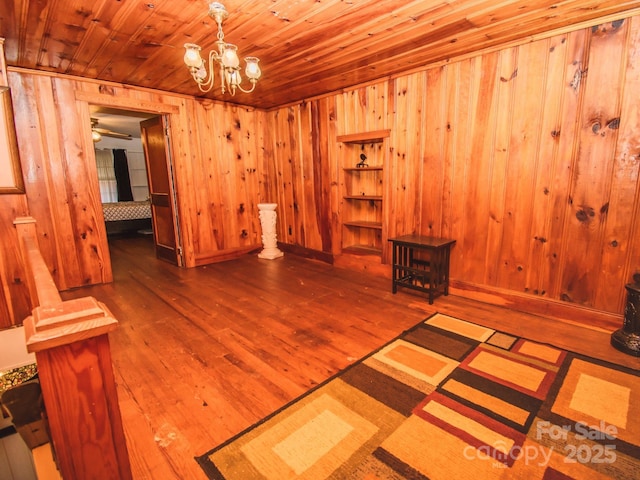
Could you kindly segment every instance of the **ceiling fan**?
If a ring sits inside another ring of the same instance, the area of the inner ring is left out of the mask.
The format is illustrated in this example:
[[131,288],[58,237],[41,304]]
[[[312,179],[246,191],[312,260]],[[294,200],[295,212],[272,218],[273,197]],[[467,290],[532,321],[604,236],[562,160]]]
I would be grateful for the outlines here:
[[103,128],[98,127],[98,120],[95,118],[91,118],[91,122],[92,136],[94,142],[99,142],[103,136],[107,136],[120,139],[131,140],[132,136],[128,134],[118,132]]

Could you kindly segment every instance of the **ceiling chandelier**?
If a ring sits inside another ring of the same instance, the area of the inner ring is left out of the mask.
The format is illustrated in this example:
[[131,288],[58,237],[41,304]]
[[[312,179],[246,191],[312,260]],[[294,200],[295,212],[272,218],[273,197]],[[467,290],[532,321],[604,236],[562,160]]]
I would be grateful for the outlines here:
[[261,75],[261,71],[258,64],[259,59],[255,57],[248,57],[244,59],[246,63],[245,74],[251,84],[250,88],[246,90],[241,86],[242,79],[241,77],[236,45],[225,43],[222,23],[229,15],[223,4],[213,1],[209,6],[209,16],[213,18],[218,25],[218,29],[216,45],[218,50],[212,50],[209,54],[207,70],[206,62],[200,55],[201,48],[198,44],[188,43],[184,45],[185,49],[184,61],[197,85],[202,92],[208,92],[214,87],[214,64],[218,64],[221,84],[221,90],[223,94],[228,91],[231,95],[235,95],[237,89],[246,93],[252,92],[255,88],[257,82]]

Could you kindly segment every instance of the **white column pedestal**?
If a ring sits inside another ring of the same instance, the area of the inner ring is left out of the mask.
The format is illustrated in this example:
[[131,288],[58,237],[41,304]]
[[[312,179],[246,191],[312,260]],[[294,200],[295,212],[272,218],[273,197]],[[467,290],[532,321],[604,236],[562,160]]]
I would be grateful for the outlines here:
[[273,259],[281,257],[285,254],[277,248],[277,240],[276,225],[277,215],[275,210],[277,205],[276,203],[260,203],[258,205],[260,222],[261,220],[263,249],[258,255],[259,258],[268,259]]

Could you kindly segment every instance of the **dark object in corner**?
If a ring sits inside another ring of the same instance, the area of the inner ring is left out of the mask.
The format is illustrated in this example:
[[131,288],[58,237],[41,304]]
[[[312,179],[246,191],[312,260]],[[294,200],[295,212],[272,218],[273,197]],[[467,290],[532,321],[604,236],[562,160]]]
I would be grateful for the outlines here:
[[[617,349],[625,353],[636,356],[640,356],[640,278],[634,278],[635,283],[626,285],[627,293],[627,303],[625,308],[623,328],[616,331],[611,335],[611,345]],[[640,277],[639,274],[634,277]]]
[[1,397],[2,403],[11,416],[13,425],[24,441],[29,449],[33,449],[50,441],[39,380],[32,380],[6,390]]

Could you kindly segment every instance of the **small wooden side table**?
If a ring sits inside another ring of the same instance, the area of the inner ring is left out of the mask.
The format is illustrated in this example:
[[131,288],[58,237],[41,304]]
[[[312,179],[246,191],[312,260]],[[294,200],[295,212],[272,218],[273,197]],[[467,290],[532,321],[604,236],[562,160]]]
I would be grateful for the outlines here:
[[433,304],[434,297],[441,294],[448,295],[450,251],[456,240],[436,237],[416,235],[406,235],[389,239],[392,244],[392,292],[396,294],[398,286],[428,293],[429,304]]

